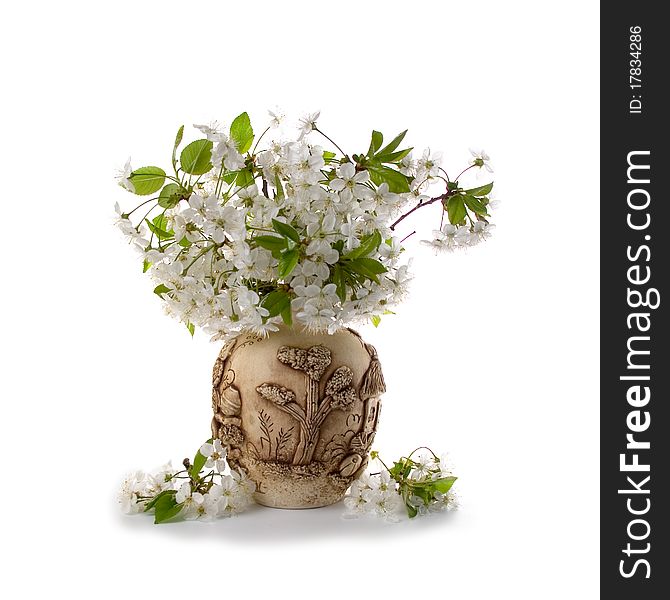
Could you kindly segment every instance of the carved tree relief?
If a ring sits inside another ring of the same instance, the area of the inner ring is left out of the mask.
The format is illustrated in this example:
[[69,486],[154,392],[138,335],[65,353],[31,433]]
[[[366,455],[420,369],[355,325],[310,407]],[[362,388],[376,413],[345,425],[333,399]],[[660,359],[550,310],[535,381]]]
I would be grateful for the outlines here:
[[305,465],[311,463],[319,439],[321,426],[332,411],[337,409],[346,410],[359,397],[351,385],[353,378],[353,371],[347,366],[341,366],[334,371],[326,384],[323,397],[320,396],[320,382],[326,370],[331,363],[331,351],[323,346],[317,345],[307,349],[285,346],[280,347],[277,352],[277,359],[285,365],[304,373],[306,390],[304,408],[296,402],[296,393],[284,387],[271,383],[264,383],[256,388],[257,392],[266,400],[274,403],[279,409],[292,416],[298,422],[300,433],[299,442],[292,461],[293,465]]

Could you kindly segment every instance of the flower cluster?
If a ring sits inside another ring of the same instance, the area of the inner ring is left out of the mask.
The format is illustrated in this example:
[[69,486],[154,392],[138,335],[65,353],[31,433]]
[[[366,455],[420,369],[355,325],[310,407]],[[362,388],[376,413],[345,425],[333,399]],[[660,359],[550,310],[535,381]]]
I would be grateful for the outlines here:
[[374,474],[366,474],[352,484],[344,500],[347,511],[344,516],[349,518],[365,515],[375,515],[390,521],[398,521],[402,512],[403,506],[409,518],[433,512],[458,509],[458,500],[452,489],[453,484],[456,480],[445,456],[439,457],[427,448],[419,448],[406,457],[399,458],[389,469],[375,451],[370,454],[373,459],[377,458],[382,466],[382,471]]
[[[124,480],[119,495],[119,501],[124,512],[130,514],[142,512],[154,512],[155,523],[162,523],[176,518],[210,520],[219,517],[229,517],[246,509],[253,501],[254,484],[244,473],[233,470],[226,474],[226,451],[219,440],[211,440],[201,446],[192,463],[188,459],[184,460],[184,470],[176,471],[169,463],[150,474],[139,471],[131,474]],[[205,474],[204,469],[213,469]]]
[[[172,152],[172,175],[153,165],[133,170],[129,161],[118,177],[119,184],[128,191],[148,199],[126,212],[117,205],[118,225],[131,244],[141,252],[144,266],[156,283],[155,292],[163,299],[167,312],[186,324],[192,333],[198,325],[215,340],[229,338],[247,330],[263,335],[295,321],[313,331],[332,331],[364,319],[375,323],[406,295],[410,278],[407,264],[401,264],[402,239],[396,235],[396,227],[415,210],[440,202],[440,227],[429,244],[438,250],[469,246],[489,236],[489,196],[493,183],[469,189],[461,187],[458,180],[466,171],[491,171],[488,157],[484,152],[474,153],[470,164],[453,180],[441,166],[441,155],[428,150],[414,160],[411,148],[400,149],[406,131],[385,144],[381,132],[373,131],[367,152],[349,155],[317,127],[318,113],[307,116],[289,141],[272,141],[262,148],[259,143],[282,119],[271,112],[271,122],[256,141],[248,114],[242,112],[226,131],[217,124],[195,126],[204,136],[181,148],[185,128],[180,127]],[[320,135],[331,150],[309,141],[315,134]]]

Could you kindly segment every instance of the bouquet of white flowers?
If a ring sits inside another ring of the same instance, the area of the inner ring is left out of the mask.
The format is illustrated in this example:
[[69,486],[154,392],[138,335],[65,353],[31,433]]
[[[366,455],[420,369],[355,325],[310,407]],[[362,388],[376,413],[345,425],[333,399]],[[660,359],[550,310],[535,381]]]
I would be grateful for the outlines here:
[[[407,264],[401,261],[402,240],[395,232],[397,225],[418,209],[438,202],[442,206],[440,227],[426,243],[440,251],[473,245],[489,236],[490,183],[466,190],[459,186],[459,177],[471,169],[491,173],[488,155],[477,151],[462,173],[452,179],[440,165],[441,156],[427,151],[415,161],[411,148],[400,149],[406,130],[385,144],[381,133],[373,130],[368,150],[359,154],[346,153],[317,127],[318,112],[302,119],[293,141],[261,143],[282,118],[270,112],[273,121],[256,140],[248,114],[240,114],[225,133],[217,124],[194,126],[205,135],[181,148],[185,127],[179,128],[172,152],[172,174],[155,165],[132,170],[129,160],[118,179],[122,188],[147,199],[127,212],[116,207],[120,229],[142,253],[144,268],[156,282],[155,292],[163,299],[168,313],[183,321],[192,333],[198,325],[215,340],[232,338],[244,330],[264,334],[295,321],[312,331],[330,331],[366,319],[375,323],[405,296],[410,277]],[[323,138],[328,150],[312,142],[315,133]]]

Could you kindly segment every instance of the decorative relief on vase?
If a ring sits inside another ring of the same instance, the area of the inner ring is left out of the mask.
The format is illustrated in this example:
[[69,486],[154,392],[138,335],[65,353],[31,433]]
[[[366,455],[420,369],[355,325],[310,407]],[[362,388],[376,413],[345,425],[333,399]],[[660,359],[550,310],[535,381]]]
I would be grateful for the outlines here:
[[257,501],[271,506],[295,508],[326,505],[339,500],[353,480],[363,472],[378,421],[380,396],[386,388],[375,348],[361,340],[357,333],[347,330],[333,336],[298,334],[290,330],[262,340],[254,336],[241,337],[225,345],[216,361],[213,374],[213,409],[212,434],[228,447],[229,463],[244,470],[258,485]]

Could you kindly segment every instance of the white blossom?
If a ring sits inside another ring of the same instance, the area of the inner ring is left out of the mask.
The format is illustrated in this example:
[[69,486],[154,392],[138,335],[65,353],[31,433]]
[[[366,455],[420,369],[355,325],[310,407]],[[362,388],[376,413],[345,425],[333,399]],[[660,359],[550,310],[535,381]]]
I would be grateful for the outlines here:
[[126,190],[134,193],[135,189],[134,185],[129,178],[133,171],[131,164],[131,160],[129,157],[122,169],[118,170],[116,177],[118,184]]
[[139,497],[144,495],[146,484],[146,475],[141,471],[137,471],[128,475],[123,482],[119,494],[118,498],[122,511],[127,514],[134,514],[143,510],[144,506]]
[[[293,322],[314,331],[328,331],[369,321],[371,316],[384,314],[407,296],[411,276],[401,243],[391,227],[402,212],[428,201],[442,180],[436,177],[442,155],[428,150],[416,161],[408,154],[396,168],[408,177],[409,192],[391,193],[388,181],[376,185],[368,173],[341,155],[326,164],[322,147],[308,143],[304,136],[315,128],[319,112],[302,118],[300,135],[290,140],[270,140],[252,156],[242,157],[234,142],[217,122],[195,127],[213,143],[210,173],[193,177],[175,206],[125,212],[116,205],[116,224],[132,247],[140,252],[144,265],[160,292],[166,313],[191,327],[199,327],[215,340],[227,340],[245,331],[265,335],[276,330],[283,321],[282,315],[271,316],[264,303],[269,291],[284,290],[290,297]],[[447,224],[422,243],[440,252],[473,246],[490,236],[493,226],[478,220],[468,226]],[[353,284],[350,268],[364,269],[371,259],[386,270],[373,277],[362,276]],[[357,258],[355,252],[373,234],[381,236],[381,244]],[[287,239],[275,229],[274,222],[286,223],[299,237]],[[257,242],[262,237],[276,238],[282,246],[274,248]],[[279,276],[286,254],[292,254],[291,271]],[[146,225],[162,213],[161,234]],[[480,151],[472,160],[481,162],[485,172],[489,156]],[[129,161],[118,180],[127,183],[132,172]],[[282,116],[271,110],[272,125],[277,125]],[[247,169],[253,159],[253,182]]]
[[316,122],[320,116],[320,111],[316,111],[305,116],[299,120],[299,140],[302,140],[303,137],[308,134],[316,128]]
[[217,471],[222,472],[226,470],[226,448],[224,447],[219,439],[215,439],[212,443],[207,442],[201,446],[200,453],[207,458],[205,465],[206,468],[216,468]]
[[227,140],[227,136],[223,130],[222,125],[218,121],[214,121],[208,124],[194,124],[193,126],[204,134],[208,140],[214,142],[218,143]]
[[403,508],[402,500],[396,491],[386,492],[379,490],[371,490],[367,495],[367,500],[371,510],[377,516],[391,522],[396,522],[400,520],[401,512]]
[[492,230],[495,226],[488,223],[484,221],[477,221],[474,225],[471,232],[470,239],[470,244],[473,245],[481,242],[486,240],[492,236]]
[[426,149],[423,153],[422,157],[416,161],[417,179],[419,180],[423,180],[430,177],[435,177],[439,174],[439,170],[442,160],[442,153],[431,153],[430,149]]
[[191,482],[184,482],[177,491],[175,495],[175,501],[179,504],[183,504],[181,512],[182,516],[187,519],[191,519],[198,518],[198,507],[203,504],[204,500],[203,494],[192,490]]
[[268,113],[270,117],[270,127],[275,128],[279,127],[284,120],[286,116],[282,112],[277,109],[274,111],[268,109]]
[[493,173],[493,168],[491,164],[489,155],[482,149],[480,150],[472,149],[471,147],[470,152],[473,158],[472,164],[479,167],[489,173]]
[[155,495],[161,492],[172,488],[173,481],[173,477],[176,472],[170,461],[146,476],[146,490],[149,495]]
[[430,453],[423,451],[414,455],[412,459],[416,464],[410,473],[410,478],[419,480],[427,477],[430,478],[436,469],[434,456]]
[[368,171],[364,170],[357,173],[355,166],[348,162],[341,165],[337,172],[339,177],[332,180],[329,185],[334,190],[340,192],[340,198],[345,202],[349,202],[353,199],[358,199],[371,198],[374,192],[364,184],[369,181],[370,177]]

